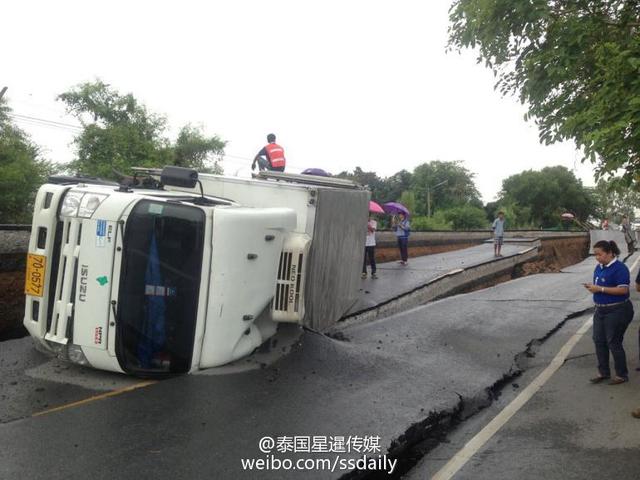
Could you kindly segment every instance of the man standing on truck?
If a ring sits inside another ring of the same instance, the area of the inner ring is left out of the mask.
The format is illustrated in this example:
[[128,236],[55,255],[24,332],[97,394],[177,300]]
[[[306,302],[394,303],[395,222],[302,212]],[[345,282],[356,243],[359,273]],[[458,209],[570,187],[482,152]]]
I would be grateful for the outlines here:
[[254,171],[257,162],[260,171],[267,170],[284,172],[286,162],[284,154],[284,149],[279,145],[275,143],[276,139],[276,135],[272,133],[267,136],[268,144],[260,150],[254,159],[251,167]]

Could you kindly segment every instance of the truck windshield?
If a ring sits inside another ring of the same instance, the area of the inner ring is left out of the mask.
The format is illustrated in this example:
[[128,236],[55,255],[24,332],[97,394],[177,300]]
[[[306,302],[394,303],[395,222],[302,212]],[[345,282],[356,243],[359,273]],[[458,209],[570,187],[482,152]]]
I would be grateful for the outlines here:
[[204,213],[201,209],[184,205],[147,200],[141,200],[132,210],[126,223],[118,303],[118,316],[116,352],[120,364],[125,371],[141,375],[184,373],[190,370],[196,321],[203,249],[204,227]]

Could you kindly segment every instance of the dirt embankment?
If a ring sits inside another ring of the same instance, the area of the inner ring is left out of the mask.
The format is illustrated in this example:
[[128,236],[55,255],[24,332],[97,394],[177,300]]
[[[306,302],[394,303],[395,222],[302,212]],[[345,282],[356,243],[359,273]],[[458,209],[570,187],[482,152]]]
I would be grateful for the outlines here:
[[26,330],[22,326],[22,322],[24,311],[24,300],[25,254],[2,254],[0,257],[0,341],[15,338],[20,338],[26,334]]
[[24,312],[24,283],[26,263],[26,254],[28,246],[30,232],[23,230],[0,230],[0,341],[12,338],[18,338],[26,334],[26,330],[21,326]]
[[541,244],[540,259],[534,262],[529,262],[517,267],[514,273],[515,277],[525,276],[538,273],[559,272],[563,268],[580,262],[589,255],[589,236],[583,237],[541,239]]
[[[464,249],[478,245],[478,242],[471,242],[469,243],[441,244],[425,246],[410,246],[408,250],[409,257],[414,257],[434,254]],[[376,258],[376,262],[382,263],[387,262],[400,260],[399,248],[396,246],[383,246],[375,248]]]

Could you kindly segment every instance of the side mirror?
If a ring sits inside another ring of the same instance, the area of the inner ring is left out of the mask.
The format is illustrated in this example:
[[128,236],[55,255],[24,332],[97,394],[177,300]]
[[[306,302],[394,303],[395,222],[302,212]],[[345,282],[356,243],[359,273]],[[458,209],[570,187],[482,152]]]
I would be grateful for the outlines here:
[[174,166],[165,166],[162,171],[161,176],[161,183],[165,185],[189,188],[195,188],[198,181],[198,173],[196,170],[192,169]]

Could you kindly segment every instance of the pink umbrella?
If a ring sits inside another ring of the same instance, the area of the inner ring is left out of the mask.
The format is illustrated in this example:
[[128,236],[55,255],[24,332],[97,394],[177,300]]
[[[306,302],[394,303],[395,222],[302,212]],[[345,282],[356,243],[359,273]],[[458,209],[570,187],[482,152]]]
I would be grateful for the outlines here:
[[572,213],[566,212],[560,215],[563,219],[567,219],[570,220],[575,218],[575,217]]
[[383,209],[380,205],[373,201],[370,201],[369,204],[369,212],[373,213],[377,213],[380,214],[385,213]]

